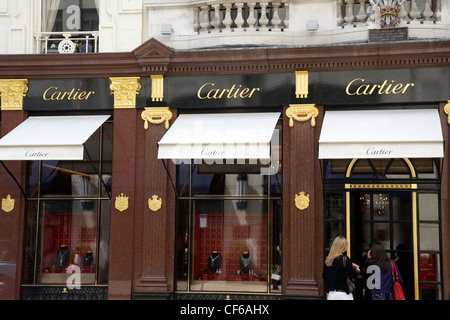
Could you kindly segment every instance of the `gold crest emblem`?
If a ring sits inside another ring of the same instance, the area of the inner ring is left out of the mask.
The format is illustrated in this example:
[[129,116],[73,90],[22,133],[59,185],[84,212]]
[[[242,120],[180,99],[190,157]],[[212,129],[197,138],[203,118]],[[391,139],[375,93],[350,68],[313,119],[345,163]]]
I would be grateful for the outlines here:
[[8,194],[7,197],[2,199],[2,210],[6,212],[11,212],[14,208],[15,200],[11,198],[10,194]]
[[128,201],[129,197],[123,195],[123,193],[122,192],[120,196],[116,196],[115,207],[118,210],[122,212],[127,209],[128,209]]
[[149,209],[153,211],[157,211],[161,208],[162,204],[162,199],[157,196],[158,195],[153,195],[151,199],[149,197],[148,202]]
[[309,207],[309,203],[310,201],[309,196],[310,198],[309,193],[307,196],[303,191],[298,194],[298,196],[296,193],[295,198],[295,204],[298,209],[303,210]]

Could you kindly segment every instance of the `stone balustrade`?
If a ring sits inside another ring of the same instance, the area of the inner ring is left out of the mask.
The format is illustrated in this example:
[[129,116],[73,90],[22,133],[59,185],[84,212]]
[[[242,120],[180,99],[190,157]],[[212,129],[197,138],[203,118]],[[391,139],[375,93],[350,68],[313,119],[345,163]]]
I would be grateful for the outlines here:
[[289,27],[289,1],[284,1],[280,0],[278,1],[265,2],[253,1],[234,2],[226,1],[209,1],[197,2],[194,6],[194,31],[200,33],[228,32],[235,31],[264,31],[281,32]]
[[[357,27],[375,25],[379,16],[379,11],[367,0],[337,0],[337,25],[343,27]],[[414,24],[420,23],[425,24],[439,23],[441,20],[441,0],[407,0],[401,5],[395,7],[400,10],[398,16],[401,25]]]

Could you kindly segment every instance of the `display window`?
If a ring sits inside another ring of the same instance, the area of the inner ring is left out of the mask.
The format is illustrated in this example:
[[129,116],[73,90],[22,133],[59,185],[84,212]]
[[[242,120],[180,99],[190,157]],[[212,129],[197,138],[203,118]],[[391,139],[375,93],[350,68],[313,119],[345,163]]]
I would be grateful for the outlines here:
[[282,176],[281,167],[272,175],[261,175],[261,168],[269,165],[243,163],[226,161],[213,164],[190,162],[177,165],[177,190],[179,195],[177,203],[177,231],[176,288],[178,292],[229,292],[268,293],[281,293],[282,263]]
[[112,122],[105,122],[90,138],[85,145],[85,159],[81,161],[30,161],[28,167],[27,202],[24,275],[23,285],[56,285],[73,286],[106,284],[108,272],[111,170],[112,150]]

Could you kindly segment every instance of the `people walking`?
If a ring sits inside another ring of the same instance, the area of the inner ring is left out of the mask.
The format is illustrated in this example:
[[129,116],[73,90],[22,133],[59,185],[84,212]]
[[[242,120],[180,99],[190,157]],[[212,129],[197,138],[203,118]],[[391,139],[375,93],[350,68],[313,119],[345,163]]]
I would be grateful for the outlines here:
[[[367,254],[367,260],[362,271],[363,275],[369,276],[369,281],[372,273],[378,277],[377,272],[378,271],[379,279],[374,279],[371,290],[371,300],[394,300],[394,296],[392,268],[394,266],[397,270],[399,282],[402,283],[402,278],[398,267],[393,260],[389,258],[383,245],[378,242],[374,242]],[[379,269],[374,272],[372,267],[368,272],[368,266],[375,266]]]
[[339,236],[334,239],[329,253],[325,260],[322,276],[325,284],[325,291],[328,295],[327,300],[354,300],[352,292],[350,292],[347,282],[347,277],[353,280],[357,279],[359,268],[357,264],[352,263],[349,257],[347,257],[348,243],[346,238],[342,236]]

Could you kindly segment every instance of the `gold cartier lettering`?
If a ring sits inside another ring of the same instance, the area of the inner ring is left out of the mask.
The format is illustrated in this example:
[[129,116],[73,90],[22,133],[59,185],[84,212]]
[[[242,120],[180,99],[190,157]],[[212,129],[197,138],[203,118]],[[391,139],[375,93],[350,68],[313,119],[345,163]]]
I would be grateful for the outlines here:
[[369,84],[365,83],[365,79],[361,78],[356,78],[349,82],[346,88],[346,94],[351,96],[355,95],[359,96],[364,95],[380,94],[378,95],[399,94],[404,94],[409,88],[414,86],[414,83],[407,83],[405,84],[401,83],[397,83],[393,80],[385,80],[380,84]]
[[215,87],[215,83],[204,83],[199,89],[197,93],[197,97],[202,100],[206,99],[210,100],[211,99],[219,99],[225,98],[227,99],[250,98],[256,93],[254,92],[260,91],[260,88],[243,88],[242,85],[238,85],[234,84],[229,88],[220,89]]
[[77,89],[73,88],[72,89],[71,91],[59,91],[57,87],[52,86],[52,87],[47,88],[44,92],[42,96],[44,100],[49,101],[49,100],[58,101],[65,100],[63,99],[70,100],[87,100],[89,99],[91,95],[95,94],[95,91],[82,91],[81,89]]

